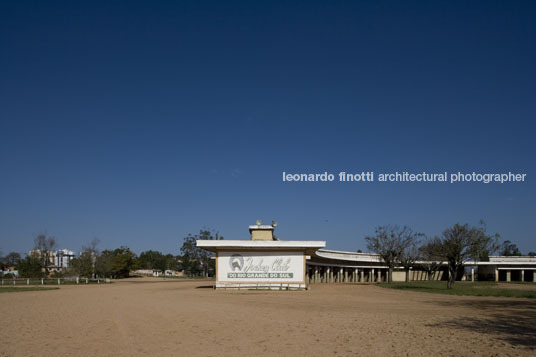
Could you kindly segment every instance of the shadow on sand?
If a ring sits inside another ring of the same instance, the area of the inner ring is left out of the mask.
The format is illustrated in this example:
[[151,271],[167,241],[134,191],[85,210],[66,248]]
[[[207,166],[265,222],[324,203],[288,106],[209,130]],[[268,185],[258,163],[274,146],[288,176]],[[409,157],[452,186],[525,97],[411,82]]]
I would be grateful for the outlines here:
[[214,289],[214,285],[203,285],[201,286],[197,286],[196,289]]
[[467,307],[485,312],[482,318],[471,317],[449,320],[439,323],[427,325],[433,327],[446,327],[472,331],[485,334],[499,335],[500,339],[511,344],[533,349],[536,348],[536,301],[530,301],[514,299],[492,301],[494,300],[472,300],[448,301],[439,302],[439,304],[444,305]]

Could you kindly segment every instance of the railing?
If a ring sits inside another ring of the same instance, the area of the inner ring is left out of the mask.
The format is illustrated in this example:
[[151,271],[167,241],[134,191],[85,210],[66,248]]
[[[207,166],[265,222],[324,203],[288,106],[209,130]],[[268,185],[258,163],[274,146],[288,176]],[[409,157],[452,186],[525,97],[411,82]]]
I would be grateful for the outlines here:
[[1,279],[0,286],[9,286],[32,285],[65,285],[98,284],[102,284],[111,283],[111,279],[107,278],[78,278],[73,278],[28,278],[6,279]]

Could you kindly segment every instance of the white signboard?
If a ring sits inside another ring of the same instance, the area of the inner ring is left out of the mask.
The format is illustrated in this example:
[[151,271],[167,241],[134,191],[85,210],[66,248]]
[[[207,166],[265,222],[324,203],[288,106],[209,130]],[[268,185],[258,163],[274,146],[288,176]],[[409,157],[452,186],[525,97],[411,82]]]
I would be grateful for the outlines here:
[[303,252],[218,252],[217,269],[217,281],[234,283],[249,282],[268,283],[272,282],[281,283],[304,283],[304,256]]

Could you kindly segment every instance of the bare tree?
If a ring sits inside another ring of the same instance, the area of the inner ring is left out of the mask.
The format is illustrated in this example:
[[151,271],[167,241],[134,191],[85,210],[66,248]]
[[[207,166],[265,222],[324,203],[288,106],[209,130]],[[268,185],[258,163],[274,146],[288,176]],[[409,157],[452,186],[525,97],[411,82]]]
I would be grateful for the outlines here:
[[367,248],[371,251],[379,255],[388,267],[388,282],[392,283],[392,273],[396,264],[400,262],[400,259],[405,249],[413,243],[422,234],[414,232],[411,228],[405,226],[401,228],[398,226],[386,225],[388,226],[378,226],[375,230],[375,236],[368,236],[364,238],[367,243]]
[[45,270],[46,277],[49,275],[49,267],[53,262],[51,260],[53,251],[56,247],[57,243],[56,238],[52,236],[47,236],[46,232],[37,235],[34,240],[34,249],[36,253],[40,260],[42,266]]
[[485,224],[481,221],[479,227],[471,227],[467,224],[461,225],[457,223],[452,227],[445,230],[441,237],[434,238],[430,243],[430,247],[433,254],[448,263],[449,277],[447,287],[452,288],[456,280],[457,276],[463,269],[464,263],[471,259],[476,261],[488,255],[497,249],[498,234],[492,235],[487,235]]
[[95,276],[96,266],[96,262],[98,254],[98,250],[97,248],[99,241],[95,236],[87,246],[82,246],[82,251],[80,254],[79,258],[76,258],[71,261],[71,266],[73,271],[77,276],[91,278]]
[[409,277],[410,269],[415,266],[416,261],[421,258],[421,253],[419,249],[419,242],[416,238],[421,235],[417,233],[415,237],[402,252],[399,259],[400,263],[404,268],[405,272],[405,281],[406,283],[410,281]]
[[434,252],[435,241],[440,238],[435,237],[428,240],[419,248],[420,250],[423,261],[424,261],[421,266],[423,270],[427,272],[429,281],[433,280],[434,275],[441,267],[443,263],[440,258]]

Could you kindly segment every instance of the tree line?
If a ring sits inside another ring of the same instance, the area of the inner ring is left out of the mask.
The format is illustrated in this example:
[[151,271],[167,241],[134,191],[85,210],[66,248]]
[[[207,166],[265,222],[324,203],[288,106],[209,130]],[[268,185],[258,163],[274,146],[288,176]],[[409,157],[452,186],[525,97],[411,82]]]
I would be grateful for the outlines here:
[[167,254],[157,251],[150,250],[142,252],[138,255],[125,245],[115,249],[98,250],[99,240],[94,238],[88,245],[83,246],[79,256],[71,259],[68,268],[60,271],[53,270],[53,255],[58,246],[56,238],[45,233],[38,234],[34,240],[34,249],[23,257],[18,252],[12,252],[4,256],[0,256],[0,267],[2,271],[11,267],[18,271],[19,277],[30,278],[65,277],[96,278],[125,278],[130,276],[132,271],[143,269],[164,271],[168,270],[181,271],[188,277],[215,276],[215,264],[212,254],[197,247],[194,241],[199,239],[216,240],[224,239],[219,233],[206,230],[200,230],[199,234],[189,234],[183,240],[179,255]]
[[[99,239],[94,239],[86,246],[82,247],[82,251],[78,257],[71,259],[69,268],[65,271],[51,272],[52,263],[50,258],[57,247],[57,239],[44,233],[35,236],[34,250],[23,258],[19,253],[12,252],[3,257],[0,253],[0,269],[4,270],[9,267],[14,267],[22,278],[40,278],[52,276],[73,276],[89,278],[99,277],[104,278],[122,278],[129,277],[132,271],[140,269],[155,269],[164,272],[168,270],[182,271],[188,277],[209,277],[215,275],[215,261],[212,253],[196,247],[196,240],[220,240],[224,238],[219,233],[201,229],[198,234],[189,234],[183,239],[179,255],[167,254],[151,250],[145,251],[137,255],[128,247],[124,246],[114,249],[98,250]],[[495,252],[504,256],[514,256],[522,254],[516,245],[508,240],[499,245],[499,234],[487,234],[484,222],[476,226],[456,224],[444,230],[440,236],[428,237],[405,226],[401,227],[394,225],[378,226],[375,230],[375,234],[365,237],[368,250],[379,255],[388,269],[388,282],[392,282],[392,274],[395,267],[400,266],[406,270],[406,281],[409,281],[410,268],[419,265],[430,277],[446,263],[449,271],[448,287],[451,288],[464,271],[464,264],[467,260],[484,261]],[[534,251],[527,254],[536,256]]]

